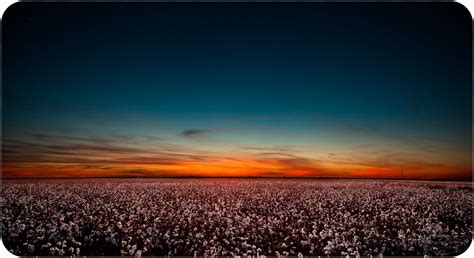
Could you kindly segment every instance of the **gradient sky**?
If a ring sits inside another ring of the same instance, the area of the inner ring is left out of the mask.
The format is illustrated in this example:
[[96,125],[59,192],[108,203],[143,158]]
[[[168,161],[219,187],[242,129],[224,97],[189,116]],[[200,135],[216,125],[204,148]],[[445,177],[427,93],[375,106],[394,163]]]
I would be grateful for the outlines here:
[[457,3],[395,4],[226,3],[222,4],[171,3],[151,4],[42,4],[20,3],[9,8],[3,18],[3,150],[3,177],[41,176],[241,176],[394,177],[402,177],[401,168],[406,178],[471,179],[471,18],[467,10]]

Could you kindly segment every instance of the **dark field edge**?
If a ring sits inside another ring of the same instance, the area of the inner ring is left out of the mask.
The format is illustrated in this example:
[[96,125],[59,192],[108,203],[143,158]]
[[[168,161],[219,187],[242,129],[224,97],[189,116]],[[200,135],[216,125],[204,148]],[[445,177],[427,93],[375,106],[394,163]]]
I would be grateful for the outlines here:
[[[3,242],[3,234],[0,234],[0,239],[1,243],[8,252],[13,255],[17,257],[34,257],[38,258],[45,257],[56,257],[60,258],[69,257],[73,256],[19,256],[10,252],[5,246]],[[431,255],[427,257],[457,257],[461,255],[467,251],[471,246],[474,239],[474,235],[471,239],[469,245],[466,249],[462,250],[459,254],[452,254],[444,256],[433,256]],[[110,256],[104,255],[100,256],[96,255],[79,255],[74,257],[78,258],[97,257],[117,258],[130,257],[137,257],[135,256]],[[309,258],[330,258],[332,257],[345,258],[348,256],[341,256],[333,255],[335,256],[325,255],[315,255],[311,256],[305,255],[302,257]],[[192,258],[190,257],[196,258],[200,258],[205,256],[155,256],[157,255],[143,256],[140,257],[159,257],[168,258],[175,257]],[[425,257],[423,256],[394,256],[384,255],[384,257],[391,257],[398,258],[396,257],[405,258],[414,258]],[[237,257],[238,258],[242,258],[242,256],[214,256],[214,258],[224,257],[233,258]],[[267,258],[277,258],[277,256],[264,256]],[[360,256],[360,258],[368,258],[371,256]],[[296,257],[298,256],[280,256],[283,257]],[[355,256],[350,256],[350,258],[355,258]],[[372,258],[377,258],[376,254],[375,256]],[[211,258],[210,255],[206,257]],[[257,256],[251,256],[254,258]],[[250,258],[252,257],[246,256]]]
[[[132,257],[136,257],[134,256],[105,256],[85,255],[81,255],[79,256],[75,256],[76,258],[99,257],[115,258]],[[168,258],[175,257],[192,258],[200,258],[205,256],[140,256],[143,257],[157,257]],[[330,258],[335,257],[342,258],[346,258],[346,256],[337,256],[322,255],[318,256],[303,256],[306,258],[316,258],[318,257],[323,258]],[[17,257],[35,257],[39,258],[44,257],[55,257],[59,258],[70,257],[72,256],[20,256],[14,255]],[[384,255],[384,257],[391,257],[398,258],[396,257],[405,258],[419,258],[424,256],[388,256]],[[457,255],[445,256],[427,256],[430,257],[456,257],[460,255],[462,255],[462,253],[461,253]],[[216,258],[223,257],[234,258],[233,256],[213,256]],[[267,258],[277,258],[277,256],[264,256]],[[366,258],[369,256],[361,256],[361,258]],[[284,256],[287,257],[298,257],[296,256]],[[235,257],[242,258],[242,256],[241,256],[237,256]],[[353,258],[356,256],[351,256],[349,257]],[[376,255],[372,257],[376,258]],[[256,256],[253,257],[256,258]]]
[[[19,256],[8,251],[3,242],[2,234],[0,234],[0,240],[4,246],[5,250],[14,256],[19,257],[34,257],[38,258],[45,257],[73,257],[71,256]],[[80,255],[76,256],[73,256],[78,258],[97,257],[119,258],[126,257],[137,257],[135,256],[109,256],[105,255],[101,256],[95,255]],[[473,240],[474,236],[470,241],[469,246],[461,252],[457,254],[452,254],[444,256],[427,256],[430,257],[457,257],[461,255],[467,251],[471,247]],[[343,256],[317,255],[309,256],[305,255],[302,257],[309,258],[327,258],[336,257],[345,258],[348,256]],[[205,256],[153,256],[155,255],[149,256],[142,256],[140,257],[161,257],[166,258],[175,257],[192,258],[190,257],[196,258],[200,258]],[[425,257],[423,256],[394,256],[384,255],[384,257],[391,257],[398,258],[396,257],[405,258],[414,258]],[[224,257],[233,258],[238,257],[236,258],[240,258],[243,256],[214,256],[215,258]],[[267,258],[277,258],[277,256],[264,256]],[[370,256],[359,256],[362,258],[367,258]],[[284,256],[287,257],[298,257],[296,256]],[[354,258],[356,256],[350,256],[350,258]],[[372,256],[373,258],[377,258],[377,256]],[[256,258],[256,255],[251,257]],[[208,258],[211,256],[207,256]]]

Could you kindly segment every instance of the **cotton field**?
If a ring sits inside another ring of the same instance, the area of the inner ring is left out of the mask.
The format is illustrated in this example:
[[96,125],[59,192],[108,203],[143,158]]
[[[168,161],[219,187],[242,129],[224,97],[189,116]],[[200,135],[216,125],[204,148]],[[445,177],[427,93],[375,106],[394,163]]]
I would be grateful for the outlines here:
[[1,226],[4,245],[13,253],[19,255],[133,255],[137,256],[158,255],[213,256],[255,256],[382,255],[454,255],[462,253],[469,245],[472,238],[472,183],[372,180],[271,179],[267,178],[253,179],[226,178],[200,179],[164,179],[4,179],[2,183],[1,212]]

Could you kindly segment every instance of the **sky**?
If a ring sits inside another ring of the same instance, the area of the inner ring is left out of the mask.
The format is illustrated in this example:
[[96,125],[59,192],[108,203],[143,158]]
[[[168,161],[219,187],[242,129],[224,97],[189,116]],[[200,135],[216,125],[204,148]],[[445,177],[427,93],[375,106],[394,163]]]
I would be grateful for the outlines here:
[[472,174],[471,133],[472,120],[471,51],[471,15],[461,4],[452,3],[410,4],[220,3],[100,4],[17,3],[7,10],[3,17],[2,151],[2,177],[78,177],[219,176],[393,178],[434,179],[470,179]]

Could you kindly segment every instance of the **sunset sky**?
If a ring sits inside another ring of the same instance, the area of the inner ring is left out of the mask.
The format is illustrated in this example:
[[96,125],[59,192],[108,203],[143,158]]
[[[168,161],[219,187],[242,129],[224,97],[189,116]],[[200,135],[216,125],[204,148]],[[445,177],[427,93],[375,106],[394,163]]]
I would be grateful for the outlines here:
[[108,4],[58,5],[21,3],[9,8],[3,18],[3,40],[2,147],[3,177],[108,176],[287,176],[399,178],[403,167],[404,178],[443,179],[469,179],[471,175],[471,17],[462,6],[454,3],[434,5],[408,4],[369,5],[365,4],[235,4]]

